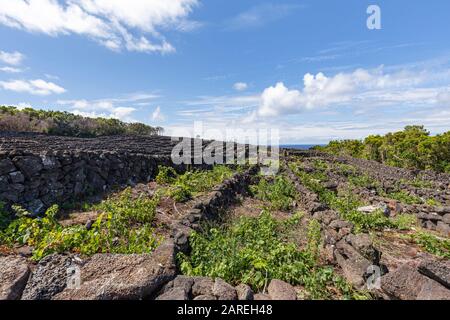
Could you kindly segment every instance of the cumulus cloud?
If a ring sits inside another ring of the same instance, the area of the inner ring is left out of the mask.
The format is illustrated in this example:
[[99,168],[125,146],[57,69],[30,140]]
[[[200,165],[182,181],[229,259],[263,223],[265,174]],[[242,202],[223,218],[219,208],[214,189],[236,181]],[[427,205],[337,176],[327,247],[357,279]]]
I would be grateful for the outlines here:
[[61,94],[67,91],[63,87],[59,86],[52,82],[48,82],[44,80],[40,79],[34,80],[20,80],[0,81],[0,87],[4,89],[4,90],[8,90],[18,92],[24,92],[29,93],[35,95],[41,95],[43,96],[53,94]]
[[[321,72],[315,75],[308,73],[303,76],[303,89],[288,89],[282,81],[264,90],[261,96],[261,101],[257,111],[258,116],[268,117],[300,112],[320,107],[337,106],[347,103],[378,101],[378,103],[399,101],[399,97],[405,102],[434,99],[439,92],[435,88],[434,90],[415,88],[420,84],[427,80],[427,74],[420,72],[401,71],[393,73],[384,73],[382,67],[373,70],[359,69],[349,73],[339,73],[329,78]],[[401,96],[395,95],[401,92]]]
[[[20,65],[24,58],[24,56],[22,53],[15,51],[17,52],[10,52],[0,51],[0,61],[7,64],[16,66],[19,65]],[[3,5],[3,3],[1,7],[0,5],[0,11],[3,9],[1,9]],[[0,19],[0,24],[1,22],[1,17]]]
[[19,102],[21,103],[18,103],[16,107],[20,110],[22,110],[28,108],[32,108],[32,105],[29,103],[23,102]]
[[234,84],[233,87],[236,91],[243,91],[247,89],[248,88],[248,84],[244,82],[238,82]]
[[1,2],[0,11],[0,23],[9,27],[55,36],[73,34],[82,35],[92,39],[112,50],[119,51],[125,49],[132,51],[169,53],[176,49],[166,40],[159,30],[174,29],[181,29],[186,30],[195,26],[194,22],[189,21],[187,17],[198,3],[198,0],[173,0],[169,1],[161,0],[67,0],[63,1],[49,0],[9,0]]
[[236,16],[231,19],[227,21],[226,29],[230,30],[234,30],[261,27],[268,23],[276,21],[281,19],[291,14],[296,10],[304,7],[297,4],[285,4],[281,3],[275,4],[267,3],[258,5],[252,7],[246,11],[242,12]]
[[155,121],[163,121],[165,120],[165,116],[162,114],[160,106],[157,106],[153,113],[152,114],[152,120]]
[[437,97],[438,103],[442,104],[445,107],[450,107],[450,86],[447,91],[443,92],[440,93]]
[[84,99],[64,100],[58,100],[57,104],[68,107],[70,111],[75,114],[90,117],[114,118],[129,122],[136,122],[136,120],[133,116],[134,112],[138,110],[138,106],[146,105],[160,96],[150,93],[131,93],[133,94],[124,95],[120,97],[91,100]]
[[136,111],[136,108],[130,107],[116,106],[114,102],[109,100],[97,100],[91,101],[82,99],[80,100],[58,100],[57,103],[61,105],[69,106],[72,113],[83,116],[88,117],[92,117],[113,118],[122,120],[127,121],[135,121],[132,117],[133,112]]
[[21,73],[23,70],[19,68],[11,67],[0,67],[0,71],[7,73]]

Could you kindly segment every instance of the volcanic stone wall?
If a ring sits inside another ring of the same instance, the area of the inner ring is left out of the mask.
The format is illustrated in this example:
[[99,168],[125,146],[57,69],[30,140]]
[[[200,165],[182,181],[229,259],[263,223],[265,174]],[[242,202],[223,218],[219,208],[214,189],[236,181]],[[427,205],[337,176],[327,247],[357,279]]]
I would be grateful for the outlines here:
[[[381,196],[375,194],[367,188],[363,187],[357,188],[353,190],[363,200],[374,205],[379,205],[383,203],[395,213],[416,214],[422,227],[440,232],[446,235],[450,235],[450,174],[419,170],[412,170],[387,166],[377,162],[373,161],[342,156],[336,156],[316,151],[292,150],[286,150],[286,155],[295,155],[300,156],[304,159],[320,159],[332,163],[338,163],[350,165],[361,174],[366,174],[379,181],[384,191],[391,192],[400,187],[402,191],[423,199],[431,199],[436,201],[439,205],[421,204],[406,204]],[[347,178],[331,171],[327,173],[330,183],[330,187],[334,187],[337,189],[341,186],[347,184]],[[418,178],[430,184],[426,187],[417,187],[402,181],[411,181]]]
[[[170,157],[172,149],[178,143],[169,137],[154,136],[150,137],[138,137],[118,136],[89,139],[58,137],[35,134],[0,133],[0,201],[10,204],[19,204],[34,213],[39,213],[55,203],[71,202],[87,196],[101,193],[107,191],[113,187],[148,181],[156,176],[158,165],[173,165]],[[174,166],[180,171],[184,170],[186,166]]]

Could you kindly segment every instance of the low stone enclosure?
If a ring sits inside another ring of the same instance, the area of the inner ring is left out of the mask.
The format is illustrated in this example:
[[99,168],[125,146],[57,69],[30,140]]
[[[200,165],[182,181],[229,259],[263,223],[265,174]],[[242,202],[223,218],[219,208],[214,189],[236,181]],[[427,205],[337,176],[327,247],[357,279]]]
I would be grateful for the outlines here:
[[[0,250],[0,300],[91,300],[145,299],[168,300],[294,300],[299,298],[295,288],[288,283],[275,279],[271,280],[264,293],[253,292],[248,285],[233,286],[218,278],[181,276],[176,257],[178,253],[190,254],[189,238],[193,232],[202,232],[204,224],[222,219],[239,198],[249,194],[249,187],[261,179],[258,166],[253,166],[222,182],[203,197],[193,200],[183,215],[168,224],[168,237],[150,254],[95,254],[89,257],[81,257],[75,253],[52,254],[33,264],[26,253],[3,254]],[[319,221],[324,242],[321,251],[327,262],[355,288],[365,291],[368,282],[378,270],[381,276],[379,285],[370,290],[374,298],[411,300],[418,299],[450,299],[450,261],[415,249],[400,241],[394,251],[406,251],[392,254],[389,244],[380,243],[374,235],[366,232],[356,232],[353,224],[341,218],[339,213],[320,201],[318,195],[306,187],[288,165],[291,157],[303,157],[306,164],[314,159],[326,159],[333,163],[350,164],[365,173],[376,177],[387,190],[401,179],[414,179],[420,174],[420,178],[431,183],[431,187],[419,188],[403,183],[402,188],[415,195],[433,199],[441,205],[406,205],[375,194],[366,188],[355,190],[359,196],[375,206],[385,204],[392,214],[412,213],[417,215],[423,227],[445,233],[449,224],[448,217],[450,202],[449,176],[426,172],[417,172],[383,166],[379,164],[351,158],[335,157],[323,154],[285,150],[282,162],[282,174],[292,182],[299,197],[296,206],[310,218]],[[169,155],[175,143],[166,137],[135,138],[131,137],[90,139],[57,138],[40,135],[4,135],[0,139],[0,201],[22,204],[36,213],[55,203],[60,203],[101,191],[107,192],[115,186],[132,185],[153,180],[159,164],[173,166]],[[326,186],[334,190],[347,182],[330,171],[328,175],[332,183]],[[177,167],[180,172],[189,168]]]
[[450,300],[450,261],[442,261],[429,257],[415,261],[409,261],[396,270],[389,270],[382,260],[383,252],[377,249],[371,236],[366,233],[354,234],[354,227],[352,223],[339,218],[339,214],[319,201],[318,196],[303,185],[289,167],[286,165],[287,175],[293,182],[301,197],[301,208],[314,218],[320,221],[325,241],[324,249],[328,262],[339,266],[342,270],[346,279],[357,288],[364,288],[374,275],[374,266],[380,273],[379,287],[374,288],[373,294],[381,299],[420,300]]
[[[36,214],[41,213],[51,205],[80,200],[87,196],[107,192],[117,186],[131,185],[141,182],[147,182],[156,176],[158,165],[173,166],[179,171],[186,170],[190,165],[173,165],[171,158],[171,152],[178,142],[168,137],[161,136],[139,137],[117,136],[88,139],[59,137],[34,134],[0,133],[0,201],[22,205],[26,209]],[[200,142],[204,151],[210,142],[205,140]],[[211,167],[201,162],[194,167],[203,168]],[[192,139],[192,149],[196,141]],[[196,163],[194,157],[191,163]]]
[[[128,255],[122,254],[97,254],[84,260],[80,259],[76,255],[54,254],[43,258],[32,270],[26,258],[19,256],[10,256],[0,257],[0,300],[7,299],[42,300],[50,299],[63,300],[92,300],[141,299],[156,298],[160,295],[159,299],[180,299],[179,293],[172,286],[179,287],[179,283],[192,286],[195,278],[196,283],[201,283],[198,278],[177,277],[176,256],[178,252],[189,252],[189,237],[192,232],[200,229],[200,222],[217,219],[224,210],[235,201],[238,194],[244,194],[248,192],[248,187],[252,182],[259,168],[255,166],[245,172],[225,181],[205,199],[195,204],[191,211],[180,220],[174,221],[170,229],[172,235],[151,254]],[[204,282],[198,292],[211,292],[210,296],[203,294],[198,294],[210,299],[237,299],[237,294],[234,288],[217,278],[215,284],[209,290]],[[81,277],[81,286],[75,290],[67,287],[68,279],[71,275],[66,272],[71,266],[80,270]],[[188,290],[182,295],[187,298]],[[236,293],[230,296],[229,290]]]
[[[424,228],[438,231],[445,235],[450,236],[450,174],[438,173],[431,171],[410,170],[386,166],[374,161],[341,156],[337,157],[331,155],[313,151],[308,151],[288,150],[286,153],[287,157],[298,155],[312,162],[316,160],[323,160],[330,163],[349,165],[353,167],[358,175],[367,175],[373,179],[381,182],[382,189],[388,192],[394,190],[395,186],[399,186],[401,190],[415,197],[430,200],[434,203],[429,204],[425,202],[416,204],[408,204],[397,201],[384,196],[377,195],[374,187],[362,187],[352,190],[357,194],[371,204],[378,207],[383,206],[383,210],[388,210],[395,214],[407,213],[416,215]],[[331,181],[332,187],[336,189],[347,183],[345,175],[340,175],[333,172],[327,172]],[[425,187],[419,187],[406,182],[415,180],[418,179],[428,185]]]

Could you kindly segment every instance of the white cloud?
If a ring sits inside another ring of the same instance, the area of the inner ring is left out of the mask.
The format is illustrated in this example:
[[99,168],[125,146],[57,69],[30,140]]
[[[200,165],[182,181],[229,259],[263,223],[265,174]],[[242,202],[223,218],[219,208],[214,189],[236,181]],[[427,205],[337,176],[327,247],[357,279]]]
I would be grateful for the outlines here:
[[0,85],[3,89],[18,92],[26,92],[35,95],[40,95],[61,94],[67,91],[66,90],[52,82],[48,82],[44,80],[40,79],[34,80],[20,80],[0,81]]
[[83,99],[67,100],[58,100],[57,103],[62,106],[67,106],[72,113],[88,117],[93,117],[114,118],[129,122],[134,122],[138,121],[133,116],[134,112],[138,110],[138,106],[149,103],[160,96],[149,93],[133,93],[117,98],[113,98],[90,100]]
[[[17,52],[11,52],[0,51],[0,61],[10,65],[20,65],[23,59],[24,59],[24,55],[22,53],[15,51]],[[2,2],[2,6],[0,6],[0,11],[3,10],[1,9],[4,4]],[[0,23],[1,21],[1,15],[0,17]]]
[[165,116],[162,114],[160,106],[157,106],[153,113],[152,114],[152,120],[155,121],[163,121],[165,120]]
[[442,104],[445,107],[450,107],[450,88],[449,86],[448,91],[444,92],[441,92],[439,95],[438,93],[437,99],[438,103]]
[[43,33],[52,36],[75,34],[86,36],[112,50],[117,51],[124,49],[131,51],[171,53],[175,50],[173,46],[167,42],[159,30],[176,29],[186,30],[195,28],[196,24],[186,19],[197,4],[199,0],[172,0],[168,1],[160,0],[67,0],[63,1],[49,0],[9,0],[1,2],[0,11],[0,23],[10,27],[21,29],[31,32]]
[[254,28],[263,26],[268,23],[281,19],[288,15],[293,13],[297,9],[304,7],[297,4],[273,4],[267,3],[254,6],[246,11],[239,14],[228,21],[227,22],[226,29],[230,30],[234,30],[250,28]]
[[44,75],[47,79],[54,80],[59,80],[59,77],[51,74],[44,74]]
[[59,104],[71,104],[71,112],[77,115],[88,117],[96,118],[98,117],[119,119],[124,121],[135,122],[134,118],[132,118],[132,114],[137,110],[132,107],[117,107],[107,102],[94,102],[83,100],[76,100],[74,101],[58,101]]
[[23,70],[19,68],[11,67],[0,67],[0,71],[7,73],[19,73],[23,72]]
[[248,84],[243,82],[238,82],[234,84],[233,87],[236,91],[243,91],[247,89],[248,88]]
[[22,110],[26,108],[32,108],[32,105],[30,103],[20,102],[22,103],[18,103],[16,107],[20,110]]
[[321,72],[315,75],[308,73],[303,76],[303,89],[289,89],[281,82],[264,90],[261,96],[261,101],[257,111],[258,115],[262,117],[270,117],[292,113],[298,113],[303,111],[321,107],[338,106],[345,104],[350,105],[357,103],[382,104],[390,103],[434,102],[441,89],[436,88],[418,88],[417,86],[431,79],[431,75],[425,72],[400,71],[393,73],[383,73],[383,67],[371,70],[359,69],[349,73],[339,73],[329,78]]

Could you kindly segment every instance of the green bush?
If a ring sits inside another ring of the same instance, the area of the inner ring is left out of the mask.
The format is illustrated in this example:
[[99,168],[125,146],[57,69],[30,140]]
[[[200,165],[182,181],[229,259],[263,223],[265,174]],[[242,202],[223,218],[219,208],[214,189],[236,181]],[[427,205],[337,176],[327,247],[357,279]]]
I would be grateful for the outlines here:
[[362,232],[372,230],[382,230],[385,228],[397,228],[397,224],[391,219],[385,216],[381,210],[378,210],[370,214],[365,214],[358,211],[358,208],[364,205],[356,195],[349,190],[338,195],[323,186],[323,176],[319,173],[307,173],[301,170],[295,163],[291,163],[290,166],[300,179],[304,185],[312,191],[318,194],[320,201],[325,203],[340,214],[341,218],[351,222],[354,224],[356,232]]
[[423,202],[423,200],[417,196],[411,195],[403,190],[395,192],[389,193],[388,192],[387,196],[392,199],[400,201],[401,203],[410,204],[408,205],[418,204],[422,204]]
[[422,126],[406,126],[403,131],[389,133],[383,136],[377,135],[373,135],[368,137],[362,141],[356,140],[331,141],[327,146],[321,147],[315,147],[315,149],[335,154],[345,154],[355,157],[373,160],[389,165],[406,168],[429,169],[441,172],[450,172],[450,131],[432,137],[429,132]]
[[255,197],[261,200],[269,202],[271,209],[282,210],[288,211],[292,207],[293,203],[296,198],[296,192],[295,188],[289,180],[283,176],[276,176],[274,181],[269,181],[265,178],[261,178],[257,186],[251,186],[251,190]]
[[396,228],[400,230],[409,230],[413,227],[417,225],[417,216],[413,214],[401,214],[391,220],[395,225]]
[[73,252],[89,255],[97,253],[149,253],[158,245],[161,239],[155,235],[151,225],[159,199],[156,197],[151,199],[142,197],[133,197],[129,188],[118,196],[106,200],[94,208],[101,213],[89,230],[80,225],[67,227],[62,226],[55,218],[58,212],[58,206],[53,206],[47,210],[43,218],[31,218],[25,210],[15,207],[18,218],[11,223],[1,235],[1,242],[10,246],[16,244],[33,246],[33,260],[39,260],[52,253]]
[[374,179],[373,178],[366,174],[357,174],[353,175],[350,175],[348,178],[349,183],[354,186],[368,188],[378,188],[379,186],[379,182]]
[[428,198],[430,199],[427,199],[425,203],[430,206],[441,206],[442,204],[438,201],[433,198]]
[[176,202],[185,202],[192,198],[192,193],[191,189],[187,186],[183,184],[175,184],[168,189],[167,194],[170,197]]
[[443,258],[450,259],[450,240],[448,239],[440,238],[430,233],[426,232],[418,232],[410,235],[411,240],[412,240],[423,248],[428,252]]
[[160,184],[169,184],[173,183],[176,179],[177,175],[177,173],[174,168],[171,167],[161,166],[162,165],[158,166],[158,174],[156,178],[156,182]]
[[162,134],[164,128],[158,127],[153,127],[140,123],[126,123],[117,119],[95,118],[90,118],[77,115],[67,112],[38,110],[27,108],[20,110],[15,107],[0,106],[0,126],[3,130],[9,131],[47,133],[53,135],[83,137],[93,137],[115,135],[153,135]]
[[143,195],[133,196],[131,188],[127,188],[118,195],[118,196],[107,199],[103,201],[98,205],[93,208],[97,210],[103,212],[113,213],[115,218],[124,220],[131,224],[135,223],[139,223],[143,224],[152,222],[156,212],[156,208],[159,202],[159,196],[157,195],[151,198]]
[[279,222],[267,211],[263,211],[261,215],[256,218],[242,217],[235,221],[227,228],[218,229],[213,227],[205,234],[195,233],[189,238],[192,250],[190,256],[179,254],[178,258],[181,270],[184,274],[192,276],[200,276],[219,277],[234,285],[242,283],[250,285],[255,291],[262,291],[272,279],[279,279],[295,285],[303,285],[308,291],[312,298],[330,298],[331,294],[326,287],[339,282],[343,288],[342,293],[348,298],[354,297],[353,292],[350,286],[342,286],[342,280],[334,274],[332,268],[325,268],[317,266],[317,254],[320,243],[320,232],[316,223],[311,223],[308,234],[309,238],[307,248],[303,251],[298,249],[294,243],[284,241],[283,236],[288,234],[288,230],[299,223],[299,215],[295,216],[286,222]]
[[233,177],[234,172],[231,168],[223,165],[216,165],[210,170],[202,170],[188,171],[183,174],[179,175],[171,168],[160,167],[158,176],[157,177],[157,182],[170,185],[166,188],[162,190],[165,193],[177,202],[183,202],[188,200],[199,193],[208,191],[215,186],[223,182],[224,180]]
[[0,201],[0,232],[8,226],[11,221],[11,215],[5,209],[5,205],[4,203]]

